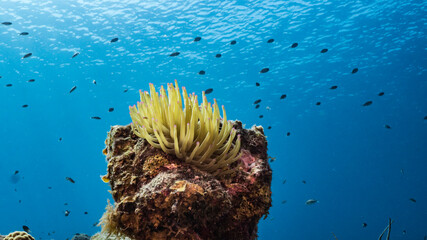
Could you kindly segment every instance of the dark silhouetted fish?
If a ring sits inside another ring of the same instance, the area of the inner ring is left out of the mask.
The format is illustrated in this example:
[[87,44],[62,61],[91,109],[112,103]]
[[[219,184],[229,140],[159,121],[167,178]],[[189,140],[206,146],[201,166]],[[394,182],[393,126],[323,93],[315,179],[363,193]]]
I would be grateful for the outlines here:
[[2,22],[3,25],[12,25],[12,23],[10,22]]
[[209,88],[204,91],[206,93],[204,94],[209,94],[213,92],[213,88]]
[[66,180],[72,183],[76,183],[75,182],[72,178],[68,177],[65,177]]
[[289,132],[287,132],[286,136],[290,136],[291,133]]
[[367,223],[363,222],[365,223],[362,224],[363,228],[367,227]]
[[124,93],[128,92],[128,89],[124,89],[123,93],[124,91]]
[[269,43],[273,43],[274,41],[274,39],[270,39],[266,42]]
[[259,99],[255,101],[254,104],[257,104],[261,102],[261,99]]
[[21,58],[24,59],[32,56],[32,53],[28,53],[26,54]]
[[306,201],[305,204],[307,205],[311,205],[317,203],[318,201],[314,199],[310,199]]
[[271,129],[273,127],[269,126],[268,127],[267,129]]
[[92,83],[96,85],[96,80],[91,81],[94,82]]
[[22,105],[22,108],[27,108],[28,106],[29,105],[26,104]]
[[284,99],[288,96],[286,94],[282,94],[284,95],[281,95],[280,99]]
[[89,213],[86,211],[83,213],[86,215]]
[[298,43],[293,43],[291,46],[291,48],[296,48],[298,45]]
[[317,107],[318,106],[321,105],[321,102],[316,102]]
[[194,42],[197,42],[201,40],[201,37],[195,37]]
[[168,56],[173,57],[180,55],[179,54],[181,53],[179,52],[174,52]]
[[71,58],[74,58],[79,55],[79,52],[76,52],[76,54],[75,52]]
[[25,232],[30,233],[30,230],[28,226],[24,225],[22,227]]
[[260,86],[260,83],[256,82],[256,86]]
[[62,137],[61,136],[58,140],[58,141],[62,141]]
[[74,86],[73,86],[69,92],[70,93],[71,93],[78,87]]
[[366,102],[361,106],[369,106],[374,102],[370,101],[368,101]]
[[231,45],[235,45],[237,43],[236,40],[232,40],[230,43]]
[[31,79],[26,82],[35,82],[35,79]]
[[51,190],[53,188],[50,186],[47,188]]
[[267,73],[269,70],[269,68],[265,68],[261,69],[260,73]]
[[96,116],[92,116],[91,119],[100,120],[101,118],[102,117]]
[[263,118],[263,115],[259,115],[259,118]]
[[18,35],[22,35],[25,36],[30,34],[27,32],[22,32]]
[[406,235],[407,231],[406,233],[406,230],[403,230],[402,233],[404,235]]
[[358,72],[358,68],[354,68],[351,73],[353,74]]
[[384,92],[380,92],[379,94],[378,92],[378,96],[383,96],[384,94]]
[[415,203],[416,203],[416,199],[412,198],[409,199],[409,200]]
[[386,124],[383,126],[388,129],[392,129],[390,128],[392,127]]
[[320,52],[320,53],[324,53],[328,52],[328,49],[324,48],[326,49],[322,49]]
[[201,72],[200,70],[198,74],[201,75],[205,75],[206,72],[203,70],[201,70]]
[[427,120],[427,116],[426,117],[425,115],[424,120]]
[[285,178],[282,182],[282,184],[285,184],[287,181]]
[[116,42],[119,40],[117,37],[110,40],[111,43]]
[[216,58],[220,58],[222,55],[218,53],[218,54],[215,55]]
[[114,111],[114,108],[110,107],[112,108],[108,108],[110,109],[107,111],[112,112]]
[[65,214],[66,217],[69,216],[70,212],[69,210],[65,210],[64,214]]
[[333,86],[329,88],[333,90],[338,88],[337,87],[337,86]]
[[261,106],[258,104],[254,107],[257,109]]
[[14,175],[15,175],[19,173],[19,170],[15,170]]
[[4,86],[9,87],[13,86],[11,85],[13,84],[7,84]]
[[287,203],[287,200],[284,200],[280,203],[284,204]]

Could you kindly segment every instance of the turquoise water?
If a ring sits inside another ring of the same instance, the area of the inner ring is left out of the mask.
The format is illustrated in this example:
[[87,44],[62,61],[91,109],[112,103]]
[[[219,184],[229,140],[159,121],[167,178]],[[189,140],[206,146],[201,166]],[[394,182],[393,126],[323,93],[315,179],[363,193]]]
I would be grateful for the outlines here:
[[[255,124],[264,126],[269,144],[269,155],[277,159],[271,163],[273,171],[273,206],[267,219],[259,221],[259,239],[334,239],[332,232],[340,239],[377,239],[391,217],[394,221],[390,239],[423,239],[427,232],[427,106],[426,1],[118,1],[53,1],[7,0],[0,3],[0,35],[0,233],[4,234],[28,226],[36,239],[69,239],[77,232],[93,234],[100,229],[93,226],[101,216],[107,203],[109,186],[101,181],[99,176],[105,174],[104,141],[111,125],[131,123],[127,108],[139,100],[138,89],[148,90],[148,83],[153,83],[158,87],[176,79],[192,93],[213,88],[208,97],[224,104],[230,119],[239,119],[249,127]],[[311,206],[304,203],[309,199],[319,200]],[[262,100],[256,109],[254,102],[258,99]],[[181,52],[177,57],[168,56],[175,52]],[[69,182],[64,177],[71,177],[76,183]],[[259,72],[267,67],[269,72]]]

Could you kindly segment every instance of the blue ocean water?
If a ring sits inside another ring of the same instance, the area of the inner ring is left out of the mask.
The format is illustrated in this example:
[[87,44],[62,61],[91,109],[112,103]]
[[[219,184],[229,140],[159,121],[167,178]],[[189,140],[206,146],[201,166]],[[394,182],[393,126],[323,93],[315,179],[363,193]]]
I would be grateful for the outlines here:
[[[110,198],[109,185],[102,182],[99,176],[106,173],[105,157],[102,153],[107,132],[112,125],[125,125],[131,122],[127,108],[139,100],[138,89],[147,90],[149,82],[159,87],[177,79],[179,84],[196,93],[212,88],[209,99],[215,98],[226,107],[228,118],[241,120],[248,128],[255,124],[263,126],[267,137],[273,172],[273,205],[267,218],[259,222],[259,239],[376,239],[387,225],[389,217],[394,220],[390,239],[425,239],[427,228],[427,79],[426,1],[371,1],[270,1],[266,0],[232,1],[184,1],[90,0],[64,1],[0,0],[0,47],[0,233],[5,234],[28,226],[36,239],[70,239],[76,233],[94,234],[101,229],[95,226]],[[309,198],[319,201],[312,205],[304,204]],[[180,52],[179,56],[169,57],[173,52]],[[253,103],[260,98],[259,108]],[[74,179],[73,185],[66,177]]]

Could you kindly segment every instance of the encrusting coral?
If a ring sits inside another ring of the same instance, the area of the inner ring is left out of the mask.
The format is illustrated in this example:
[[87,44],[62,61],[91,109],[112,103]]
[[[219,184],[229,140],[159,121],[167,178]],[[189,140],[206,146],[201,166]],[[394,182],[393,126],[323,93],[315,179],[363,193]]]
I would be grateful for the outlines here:
[[232,128],[232,123],[227,120],[224,105],[222,108],[224,118],[222,120],[216,99],[212,105],[208,102],[204,92],[202,93],[203,101],[199,107],[197,95],[193,94],[187,94],[185,86],[182,89],[182,97],[176,80],[174,85],[169,83],[167,89],[168,95],[162,85],[160,91],[160,95],[155,89],[153,84],[150,84],[150,93],[140,91],[140,99],[142,100],[135,105],[130,107],[130,115],[133,121],[132,128],[136,135],[147,140],[152,146],[161,149],[168,154],[172,154],[188,163],[196,166],[200,169],[215,174],[228,174],[236,170],[229,168],[230,164],[234,162],[239,158],[238,154],[240,149],[240,135],[233,145],[236,134],[236,130]]
[[[189,100],[193,101],[192,109],[186,108],[181,112],[190,111],[197,118],[180,121],[189,116],[183,113],[177,113],[178,103],[167,112],[173,116],[147,112],[152,111],[166,111],[167,108],[152,107],[150,102],[153,98],[159,104],[167,104],[164,90],[160,91],[163,97],[156,95],[152,86],[151,98],[146,93],[142,95],[143,106],[131,110],[136,119],[132,125],[122,126],[112,126],[105,142],[107,147],[103,150],[108,162],[108,172],[102,179],[110,184],[114,205],[109,205],[101,220],[102,232],[113,239],[129,238],[136,240],[166,239],[211,240],[220,239],[253,240],[257,238],[257,224],[261,217],[266,216],[271,205],[271,188],[272,172],[268,162],[266,137],[261,126],[244,129],[239,121],[227,121],[220,118],[215,102],[213,109],[207,102],[199,108],[195,97]],[[154,115],[175,118],[167,131],[165,125],[156,125],[158,121],[152,118],[149,126],[148,119]],[[212,113],[211,117],[219,120],[202,123],[201,109],[206,109]],[[170,85],[168,89],[171,100],[177,102],[178,88]],[[163,149],[160,143],[167,132],[172,138],[165,139],[171,144]],[[197,125],[187,128],[183,122]],[[196,140],[199,136],[204,141],[199,145]],[[203,145],[203,151],[198,152],[195,148]],[[163,129],[161,134],[159,129],[156,136],[154,128]],[[179,131],[176,123],[186,131]],[[183,135],[184,142],[177,136]],[[153,133],[147,132],[150,126]],[[196,135],[204,131],[203,136]],[[203,144],[206,139],[210,144]],[[178,154],[174,149],[178,146]],[[180,150],[181,146],[188,150]],[[136,121],[141,121],[145,127]],[[195,131],[193,136],[191,128]],[[205,126],[208,130],[202,130]],[[238,134],[240,138],[235,139]],[[175,139],[172,144],[171,139]]]
[[20,231],[17,231],[10,233],[3,239],[6,240],[35,240],[31,235],[26,232]]

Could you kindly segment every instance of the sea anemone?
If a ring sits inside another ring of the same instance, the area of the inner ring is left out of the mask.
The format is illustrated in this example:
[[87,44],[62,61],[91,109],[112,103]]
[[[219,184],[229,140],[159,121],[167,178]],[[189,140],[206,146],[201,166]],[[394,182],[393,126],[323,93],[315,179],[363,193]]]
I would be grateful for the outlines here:
[[159,148],[168,154],[173,154],[178,158],[201,169],[214,175],[220,175],[232,173],[235,168],[230,168],[230,164],[234,162],[240,157],[239,153],[240,149],[240,134],[235,141],[236,133],[232,123],[227,120],[224,106],[222,106],[223,118],[221,119],[220,112],[216,101],[214,98],[214,105],[208,102],[204,92],[202,93],[203,101],[199,106],[197,97],[194,93],[188,95],[184,86],[182,89],[182,98],[180,93],[177,81],[175,81],[175,86],[170,82],[167,87],[168,95],[162,85],[160,90],[160,94],[156,92],[153,84],[150,84],[150,93],[140,91],[140,96],[141,102],[129,107],[132,120],[132,128],[134,133],[138,136],[145,139],[154,147]]

